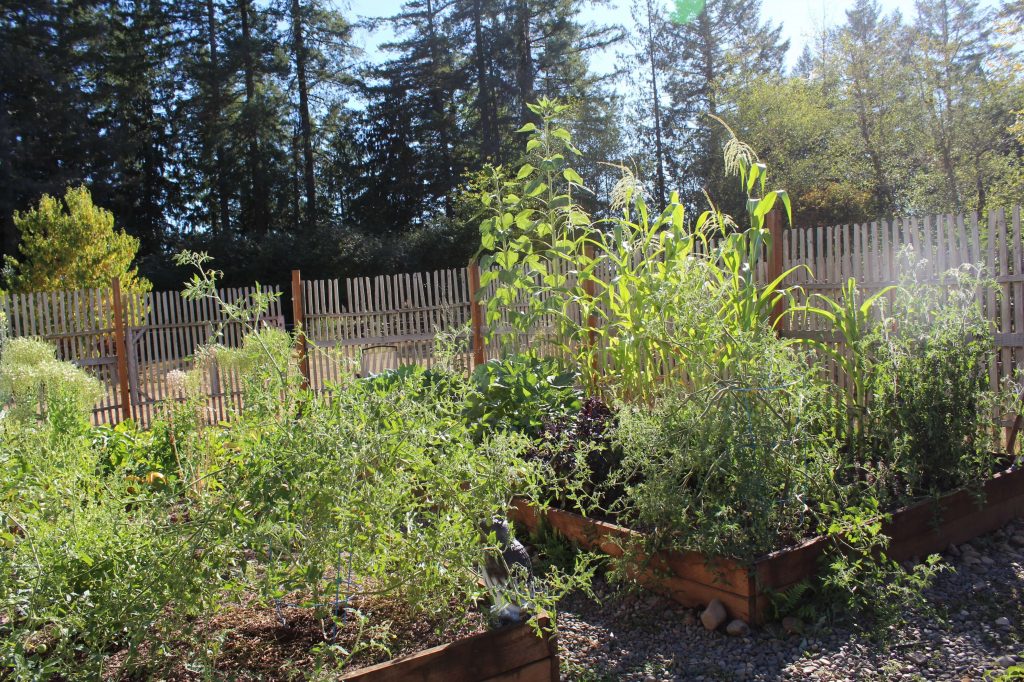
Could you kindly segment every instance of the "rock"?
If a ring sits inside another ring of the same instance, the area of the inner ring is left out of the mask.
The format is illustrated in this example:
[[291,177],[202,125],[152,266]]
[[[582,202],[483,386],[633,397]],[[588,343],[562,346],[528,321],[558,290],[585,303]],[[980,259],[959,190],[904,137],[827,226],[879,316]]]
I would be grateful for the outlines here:
[[750,629],[747,623],[738,619],[733,619],[726,627],[726,631],[730,636],[739,637],[745,637],[750,633]]
[[1010,539],[1010,543],[1019,547],[1024,548],[1024,533],[1020,533],[1013,535]]
[[961,563],[966,566],[977,565],[981,560],[976,554],[970,553],[965,552],[961,559]]
[[988,556],[981,556],[980,560],[982,564],[987,566],[991,566],[995,564],[995,560]]
[[1005,629],[1009,629],[1011,627],[1011,623],[1009,619],[1005,617],[1000,617],[995,620],[994,623],[997,627]]
[[804,625],[801,619],[793,616],[788,616],[782,619],[781,624],[783,631],[787,634],[791,635],[802,634],[804,630]]
[[728,617],[724,606],[720,600],[714,598],[701,614],[700,619],[704,627],[710,631],[714,631],[724,623]]
[[1016,664],[1015,659],[1011,656],[1007,655],[1003,655],[996,659],[996,664],[1004,668],[1008,668]]
[[928,660],[928,656],[923,652],[912,652],[909,656],[909,658],[915,665],[920,666],[924,665]]
[[960,549],[954,544],[950,544],[947,549],[947,553],[952,556],[957,557],[961,555]]
[[683,625],[688,627],[692,627],[697,625],[698,621],[696,614],[692,611],[687,611],[683,616]]

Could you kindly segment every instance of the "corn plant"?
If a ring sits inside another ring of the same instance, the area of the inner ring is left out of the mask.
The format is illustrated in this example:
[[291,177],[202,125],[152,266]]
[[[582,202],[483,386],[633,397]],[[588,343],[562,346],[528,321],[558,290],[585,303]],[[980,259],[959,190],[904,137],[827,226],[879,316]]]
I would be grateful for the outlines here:
[[[702,383],[727,374],[742,343],[739,338],[767,325],[774,305],[790,294],[782,285],[792,268],[764,286],[755,280],[756,263],[772,244],[764,218],[780,201],[790,213],[789,196],[782,190],[766,192],[767,170],[750,148],[733,136],[725,148],[727,167],[737,175],[748,196],[749,227],[743,230],[713,206],[688,226],[678,195],[674,193],[664,211],[651,213],[642,186],[626,167],[612,194],[612,216],[594,220],[574,198],[587,190],[580,175],[568,165],[568,158],[578,153],[567,130],[556,123],[566,107],[548,99],[531,106],[541,122],[524,126],[528,159],[513,176],[501,168],[489,169],[478,183],[480,201],[486,217],[481,224],[481,283],[485,305],[490,337],[504,352],[555,353],[575,360],[589,393],[649,403],[665,382]],[[536,343],[539,330],[548,331],[543,344]]]
[[824,356],[832,359],[849,380],[850,387],[846,394],[847,414],[847,436],[852,447],[858,452],[863,449],[863,424],[868,406],[874,374],[866,343],[876,325],[872,312],[878,302],[896,287],[888,286],[863,300],[853,277],[842,286],[842,295],[839,301],[820,294],[814,295],[807,304],[791,309],[794,314],[806,313],[825,320],[837,338],[838,344],[812,339],[805,341]]

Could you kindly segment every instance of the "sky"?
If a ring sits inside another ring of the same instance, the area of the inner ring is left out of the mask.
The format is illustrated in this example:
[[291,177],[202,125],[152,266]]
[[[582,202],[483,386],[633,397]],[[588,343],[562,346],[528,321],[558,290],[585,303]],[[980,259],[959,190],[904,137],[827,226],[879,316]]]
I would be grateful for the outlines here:
[[[788,64],[793,65],[804,48],[822,26],[831,26],[842,22],[845,18],[844,12],[854,4],[854,0],[762,0],[762,16],[782,26],[784,37],[790,40]],[[347,0],[347,16],[372,17],[387,16],[397,13],[403,0]],[[629,0],[615,0],[613,6],[587,10],[586,17],[596,22],[626,24],[630,23]],[[364,49],[369,57],[374,58],[377,54],[376,45],[391,37],[382,31],[375,34],[360,33],[356,39],[358,45]],[[880,4],[887,13],[898,9],[905,17],[912,17],[914,12],[914,0],[881,0]],[[592,66],[599,72],[610,70],[615,57],[613,52],[596,58]],[[981,2],[984,5],[996,6],[995,0]]]

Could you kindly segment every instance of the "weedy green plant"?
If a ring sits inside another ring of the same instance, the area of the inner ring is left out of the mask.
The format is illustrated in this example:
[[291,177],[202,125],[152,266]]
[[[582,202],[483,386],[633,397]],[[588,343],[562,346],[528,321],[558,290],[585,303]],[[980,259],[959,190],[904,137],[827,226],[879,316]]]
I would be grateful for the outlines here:
[[773,603],[777,616],[798,615],[807,620],[848,620],[875,637],[886,637],[892,626],[902,622],[910,609],[927,609],[928,605],[923,594],[940,573],[950,569],[938,555],[927,556],[924,562],[905,568],[885,555],[890,539],[883,532],[883,524],[890,518],[880,507],[877,498],[866,496],[859,505],[842,506],[836,501],[825,504],[819,512],[822,523],[820,530],[830,541],[830,546],[820,558],[821,569],[816,576],[774,597]]
[[[270,610],[278,599],[313,609],[329,632],[333,619],[360,616],[345,609],[364,598],[399,597],[413,612],[435,614],[451,623],[467,616],[470,605],[486,596],[477,576],[486,554],[495,550],[480,533],[480,523],[504,513],[514,493],[537,494],[540,470],[519,457],[529,441],[517,432],[473,433],[462,415],[470,383],[454,372],[407,372],[389,382],[344,380],[327,396],[311,394],[289,378],[292,338],[258,329],[259,312],[238,308],[227,316],[254,325],[233,366],[249,378],[248,403],[227,426],[212,429],[188,418],[188,376],[182,376],[184,403],[174,402],[153,431],[142,433],[129,426],[73,431],[56,438],[54,421],[0,419],[0,537],[5,557],[0,564],[0,658],[5,672],[20,680],[100,676],[116,652],[122,675],[158,676],[189,643],[192,629],[243,595]],[[560,594],[586,586],[591,570],[587,557],[579,557],[570,567],[548,569],[529,592],[512,585],[504,598],[554,612]],[[366,639],[338,647],[327,644],[319,650],[318,665],[336,669],[346,664],[353,652],[382,645],[388,630],[383,622],[360,631]],[[207,272],[196,281],[195,295],[212,295],[216,279]],[[213,671],[213,653],[199,653],[196,664]],[[274,407],[275,401],[302,409]]]
[[994,358],[992,331],[977,302],[977,292],[988,285],[978,273],[967,267],[943,273],[937,282],[920,281],[920,265],[907,250],[898,256],[902,276],[899,286],[886,287],[865,298],[852,278],[844,285],[840,301],[817,295],[810,304],[794,309],[794,314],[810,314],[825,320],[842,343],[838,345],[807,341],[822,357],[831,359],[849,380],[849,389],[842,397],[848,408],[844,434],[852,477],[872,483],[874,493],[886,504],[939,493],[977,482],[993,472],[990,452],[998,448],[992,419],[1007,399],[990,390],[985,370]]
[[934,495],[964,486],[975,485],[992,474],[995,463],[990,453],[1000,449],[999,435],[994,426],[995,414],[1006,413],[1003,404],[1010,392],[1003,397],[991,390],[986,370],[994,360],[992,325],[982,316],[976,293],[988,285],[968,267],[944,273],[937,283],[919,281],[916,268],[909,267],[886,318],[878,324],[868,344],[877,375],[868,410],[866,467],[871,478],[877,481],[876,492],[882,499],[904,500],[913,496]]
[[24,422],[42,420],[50,423],[57,433],[68,433],[82,430],[88,426],[88,416],[101,391],[100,383],[75,365],[56,359],[56,348],[42,340],[27,338],[16,338],[5,343],[0,356],[0,398],[7,404],[9,417]]
[[851,448],[858,454],[864,450],[864,431],[869,399],[876,382],[875,367],[869,355],[868,341],[877,327],[877,318],[872,311],[894,287],[888,286],[865,298],[858,292],[855,278],[849,278],[843,286],[841,298],[837,301],[824,295],[816,294],[811,297],[811,301],[820,302],[818,306],[811,302],[790,309],[790,315],[808,314],[823,319],[831,330],[841,340],[841,344],[827,343],[809,338],[806,343],[824,356],[833,360],[849,380],[851,389],[846,393],[847,416],[846,437]]
[[769,335],[743,344],[750,356],[732,366],[733,376],[697,390],[666,390],[653,408],[623,406],[615,438],[625,453],[621,467],[613,474],[613,481],[625,489],[614,509],[629,526],[649,532],[649,539],[663,547],[689,550],[751,562],[769,552],[790,545],[814,532],[817,522],[808,507],[818,501],[836,499],[840,493],[835,474],[841,460],[831,431],[835,418],[825,386],[812,380],[813,371],[791,346]]

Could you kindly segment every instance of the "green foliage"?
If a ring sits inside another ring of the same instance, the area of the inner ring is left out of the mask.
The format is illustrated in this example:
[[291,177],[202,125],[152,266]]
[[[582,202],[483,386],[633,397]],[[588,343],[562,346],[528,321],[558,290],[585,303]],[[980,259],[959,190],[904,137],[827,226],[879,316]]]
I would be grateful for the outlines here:
[[727,556],[748,562],[801,539],[815,530],[816,522],[807,505],[839,496],[835,476],[840,460],[831,430],[836,419],[824,385],[813,380],[813,371],[793,348],[767,335],[757,338],[742,339],[746,356],[731,366],[732,376],[696,390],[667,389],[651,409],[640,406],[624,406],[619,413],[619,428],[615,436],[624,451],[624,461],[612,479],[626,490],[615,510],[630,527],[655,531],[659,543],[679,549],[696,550],[711,556]]
[[872,310],[880,299],[896,287],[888,286],[862,300],[854,278],[849,278],[843,288],[840,302],[819,294],[811,297],[810,301],[821,301],[821,305],[807,304],[790,310],[793,315],[809,314],[823,319],[841,343],[836,345],[811,339],[806,343],[823,355],[834,361],[850,382],[851,388],[846,392],[847,418],[846,432],[849,445],[858,455],[863,448],[864,433],[868,402],[877,380],[876,368],[868,356],[868,339],[875,328],[876,321],[872,317]]
[[513,430],[535,438],[539,436],[544,425],[581,408],[580,393],[577,387],[578,375],[555,359],[540,359],[527,355],[512,355],[499,360],[492,360],[475,368],[471,378],[475,390],[468,395],[465,412],[466,420],[483,434],[497,430]]
[[822,296],[812,297],[813,303],[794,309],[794,314],[812,314],[825,320],[841,342],[840,346],[813,341],[808,342],[824,357],[832,359],[849,380],[850,388],[842,398],[847,403],[846,446],[854,477],[871,482],[877,496],[885,502],[939,493],[976,482],[991,473],[990,451],[997,448],[991,421],[999,397],[990,390],[984,369],[993,361],[993,334],[978,305],[977,292],[988,285],[967,267],[942,274],[938,283],[917,281],[918,265],[908,252],[899,257],[903,274],[899,287],[887,287],[864,299],[851,278],[844,287],[841,301]]
[[246,335],[240,348],[216,347],[203,360],[203,364],[213,361],[225,369],[234,370],[241,378],[242,405],[244,409],[267,414],[275,413],[289,404],[283,397],[290,396],[303,380],[299,367],[292,335],[280,329],[265,327]]
[[25,292],[95,288],[108,288],[113,277],[120,277],[123,291],[149,291],[149,281],[140,278],[132,263],[139,249],[139,239],[114,229],[114,217],[111,212],[94,205],[89,190],[84,186],[67,188],[63,200],[44,194],[37,206],[22,213],[14,212],[13,222],[20,234],[20,262],[9,258],[4,266],[14,272],[10,283],[13,290]]
[[914,281],[913,269],[897,291],[891,312],[876,326],[868,344],[875,376],[865,432],[868,441],[867,466],[882,499],[892,496],[930,495],[977,483],[992,473],[991,452],[999,448],[998,435],[992,424],[999,397],[991,391],[986,370],[994,360],[994,343],[991,326],[980,310],[976,293],[987,285],[967,268],[945,273],[937,284]]
[[100,383],[81,369],[70,363],[57,360],[55,347],[41,340],[26,338],[16,338],[7,342],[0,350],[0,404],[9,404],[9,418],[24,422],[32,422],[40,418],[52,425],[56,432],[76,432],[87,426],[93,406],[101,393]]
[[[589,392],[615,398],[650,401],[661,379],[696,383],[728,366],[738,351],[734,336],[767,326],[772,308],[788,294],[781,282],[792,270],[764,286],[754,279],[754,264],[771,241],[764,219],[779,201],[789,212],[789,196],[782,190],[767,191],[767,170],[751,149],[732,136],[724,149],[728,169],[737,175],[747,197],[749,228],[733,231],[734,222],[712,206],[689,229],[684,222],[684,210],[676,194],[660,214],[650,214],[641,185],[627,168],[612,193],[613,216],[595,222],[574,197],[587,193],[583,180],[567,161],[578,153],[567,130],[557,123],[565,106],[544,99],[531,109],[540,117],[540,125],[528,124],[527,160],[512,179],[501,169],[493,169],[481,188],[480,201],[487,216],[481,223],[481,283],[485,306],[492,341],[506,352],[526,349],[532,354],[553,353],[573,359]],[[721,236],[713,248],[708,247],[711,236]],[[711,253],[698,257],[698,246]]]
[[936,555],[931,555],[922,563],[906,568],[884,555],[890,540],[882,531],[884,522],[890,518],[880,510],[878,499],[867,495],[860,504],[843,507],[835,501],[823,505],[819,512],[822,523],[818,531],[830,542],[819,559],[819,570],[813,577],[772,596],[772,606],[776,616],[795,615],[809,622],[845,620],[874,636],[883,638],[891,634],[891,628],[903,622],[907,610],[929,608],[922,593],[932,584],[939,573],[951,569]]
[[[414,372],[385,387],[353,382],[336,388],[330,397],[305,396],[301,416],[244,410],[229,426],[186,434],[187,426],[159,424],[149,433],[124,425],[52,440],[52,426],[0,421],[0,494],[3,500],[5,560],[0,568],[0,608],[8,622],[0,642],[9,671],[19,678],[98,673],[109,654],[125,648],[129,654],[127,668],[145,676],[155,659],[141,657],[144,644],[187,636],[195,615],[208,617],[240,594],[250,594],[268,609],[273,598],[296,600],[330,620],[332,613],[315,605],[329,603],[334,595],[397,595],[413,609],[457,620],[464,615],[450,612],[452,602],[469,604],[485,596],[476,576],[486,545],[478,530],[481,521],[503,513],[514,493],[536,494],[539,473],[519,456],[529,443],[522,435],[495,431],[479,437],[462,419],[467,381],[439,382]],[[555,609],[558,595],[580,586],[590,571],[586,557],[568,566],[553,567],[539,580],[535,596],[518,595],[538,608]],[[280,394],[275,383],[253,382],[265,392],[261,404]],[[336,583],[351,570],[356,581],[349,586]]]
[[[241,374],[247,404],[228,425],[205,427],[196,374],[177,373],[173,393],[150,431],[142,432],[130,424],[68,431],[54,420],[0,419],[0,537],[5,553],[0,568],[0,657],[7,672],[20,680],[101,675],[119,651],[124,674],[146,677],[160,674],[164,645],[190,640],[198,619],[211,620],[225,604],[244,598],[269,609],[275,599],[288,599],[313,610],[326,624],[344,614],[327,607],[337,597],[398,598],[412,610],[456,625],[488,593],[480,587],[479,569],[491,548],[479,527],[506,511],[514,493],[538,497],[541,470],[521,457],[530,440],[519,433],[471,428],[462,415],[472,387],[463,375],[443,370],[407,370],[365,381],[347,380],[334,387],[329,396],[308,393],[294,379],[291,335],[257,326],[267,299],[258,297],[247,305],[227,306],[216,295],[216,277],[200,254],[180,257],[198,269],[188,294],[220,303],[230,321],[250,329],[240,349],[230,352],[213,347],[213,356]],[[549,567],[528,595],[524,585],[511,587],[505,599],[552,612],[565,592],[585,587],[593,569],[582,555],[570,564]],[[37,342],[15,340],[5,350],[3,364],[37,367],[56,360]],[[372,623],[354,649],[384,646],[389,623]],[[327,645],[321,651],[325,668],[343,668],[351,652]]]
[[[641,184],[628,168],[612,192],[613,215],[595,221],[574,198],[583,191],[583,180],[566,161],[576,153],[568,132],[558,125],[559,105],[542,100],[535,108],[540,123],[526,126],[528,159],[514,176],[496,168],[480,195],[487,218],[481,223],[483,283],[494,291],[485,302],[494,340],[502,349],[571,359],[589,393],[613,397],[619,410],[614,442],[623,451],[608,480],[587,483],[550,468],[557,488],[552,497],[589,510],[607,491],[619,490],[608,512],[647,535],[643,547],[631,547],[617,567],[627,570],[634,552],[665,546],[748,562],[822,531],[835,539],[824,581],[791,597],[793,609],[811,592],[827,595],[843,612],[873,613],[878,622],[893,620],[901,609],[916,602],[936,571],[933,561],[909,572],[884,557],[878,514],[857,511],[950,489],[988,473],[980,456],[990,404],[979,371],[992,340],[973,304],[977,282],[961,275],[938,286],[887,288],[864,299],[850,279],[839,302],[820,296],[791,312],[821,317],[850,349],[844,353],[825,343],[811,342],[811,349],[835,361],[850,378],[851,391],[845,395],[825,379],[814,355],[775,335],[772,310],[792,294],[781,283],[792,271],[765,285],[755,279],[756,265],[773,246],[765,217],[779,203],[790,213],[788,194],[768,190],[766,165],[728,129],[723,168],[736,176],[747,199],[747,228],[712,206],[688,226],[676,195],[658,215],[649,211]],[[586,445],[574,451],[575,468],[594,478]],[[930,454],[941,438],[944,450],[933,462]],[[937,363],[950,352],[954,361],[940,368]],[[897,301],[890,312],[886,296]]]

